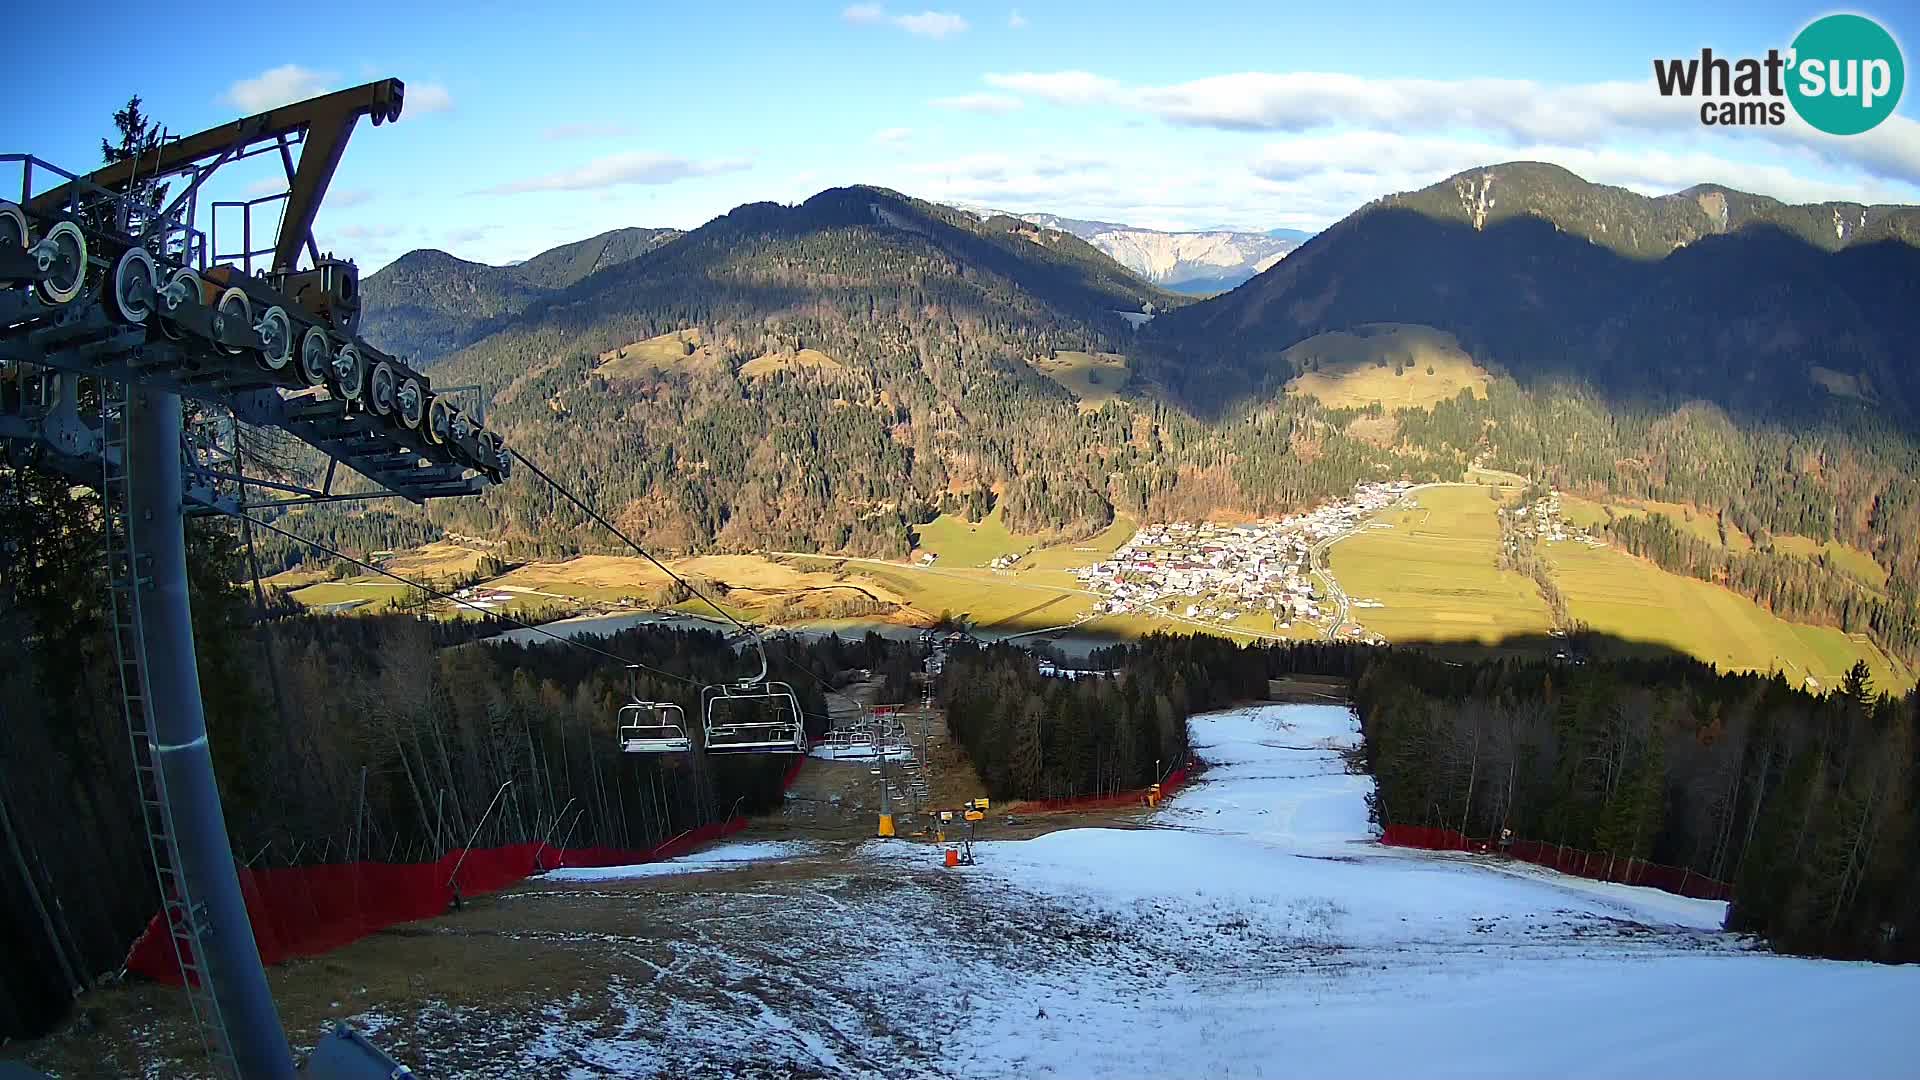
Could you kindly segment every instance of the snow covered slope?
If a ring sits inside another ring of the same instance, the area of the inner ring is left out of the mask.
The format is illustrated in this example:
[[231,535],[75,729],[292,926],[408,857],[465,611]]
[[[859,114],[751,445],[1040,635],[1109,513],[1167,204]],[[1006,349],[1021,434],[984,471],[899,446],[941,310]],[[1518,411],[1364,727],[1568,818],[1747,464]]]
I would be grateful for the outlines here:
[[[988,1002],[953,1032],[949,1056],[969,1076],[1233,1075],[1238,1076],[1894,1076],[1909,1070],[1920,1041],[1895,1002],[1920,1000],[1920,971],[1775,957],[1719,931],[1726,905],[1574,878],[1482,858],[1382,848],[1373,843],[1363,800],[1371,779],[1347,774],[1337,750],[1359,738],[1352,715],[1338,706],[1275,706],[1195,718],[1194,743],[1214,768],[1155,817],[1159,830],[1068,830],[1031,841],[981,844],[979,865],[964,871],[975,894],[1036,895],[1095,914],[1114,939],[1109,951],[1038,974],[975,969],[966,978]],[[1170,957],[1141,943],[1155,938],[1175,944]]]
[[[431,1072],[479,1077],[696,1076],[935,1078],[1258,1077],[1911,1077],[1920,1043],[1910,1012],[1920,997],[1920,970],[1775,957],[1719,930],[1725,905],[1572,878],[1482,857],[1380,848],[1365,818],[1369,778],[1346,774],[1338,749],[1358,739],[1350,712],[1323,706],[1270,706],[1195,717],[1194,742],[1213,767],[1137,829],[1083,829],[976,845],[978,866],[942,870],[936,845],[876,840],[778,865],[746,866],[764,848],[724,848],[712,859],[740,872],[533,886],[504,895],[492,910],[499,930],[456,938],[462,949],[536,950],[543,960],[532,1009],[429,1007],[363,1013]],[[569,949],[581,974],[552,982]]]

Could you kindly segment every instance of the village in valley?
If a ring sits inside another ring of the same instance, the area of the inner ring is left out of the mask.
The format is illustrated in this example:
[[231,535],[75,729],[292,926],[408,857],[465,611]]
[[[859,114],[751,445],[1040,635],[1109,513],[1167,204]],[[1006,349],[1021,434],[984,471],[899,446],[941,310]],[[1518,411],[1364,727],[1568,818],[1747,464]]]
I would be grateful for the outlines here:
[[1227,623],[1251,613],[1270,612],[1275,630],[1289,630],[1296,621],[1325,625],[1344,618],[1348,602],[1336,583],[1315,565],[1315,554],[1330,542],[1364,527],[1369,516],[1407,497],[1414,485],[1406,481],[1358,484],[1350,497],[1302,515],[1244,525],[1180,522],[1147,525],[1114,552],[1111,559],[1077,570],[1075,575],[1103,597],[1097,610],[1110,614],[1129,612],[1165,615],[1189,621]]

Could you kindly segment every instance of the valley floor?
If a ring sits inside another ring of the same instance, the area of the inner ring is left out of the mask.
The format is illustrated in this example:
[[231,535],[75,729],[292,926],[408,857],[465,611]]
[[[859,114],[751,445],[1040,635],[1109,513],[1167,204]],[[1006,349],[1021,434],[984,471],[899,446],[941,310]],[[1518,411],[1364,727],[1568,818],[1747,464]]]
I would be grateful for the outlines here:
[[[1371,842],[1364,801],[1371,779],[1347,773],[1338,750],[1359,737],[1343,706],[1258,706],[1194,718],[1195,745],[1213,767],[1168,805],[1121,828],[1084,828],[976,845],[977,866],[942,870],[937,846],[907,841],[806,841],[715,849],[667,868],[557,875],[272,974],[289,1027],[310,1042],[330,1019],[349,1019],[426,1075],[783,1077],[1410,1076],[1892,1076],[1910,1074],[1920,1037],[1906,1015],[1920,994],[1920,970],[1776,957],[1718,929],[1724,905],[1572,878],[1486,858],[1384,849]],[[43,1065],[113,1045],[122,1062],[93,1075],[135,1074],[133,1047],[164,1054],[179,1011],[178,993],[150,988],[115,1003],[117,1028],[47,1049]]]

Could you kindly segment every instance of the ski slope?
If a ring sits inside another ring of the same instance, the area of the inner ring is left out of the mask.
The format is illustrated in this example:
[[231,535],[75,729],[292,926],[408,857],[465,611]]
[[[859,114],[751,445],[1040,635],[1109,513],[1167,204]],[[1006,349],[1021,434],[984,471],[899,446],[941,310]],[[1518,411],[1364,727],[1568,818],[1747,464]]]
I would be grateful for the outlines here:
[[442,1003],[370,1012],[430,1075],[948,1078],[1265,1077],[1874,1078],[1916,1075],[1920,970],[1778,957],[1721,930],[1725,905],[1579,879],[1481,857],[1380,848],[1365,817],[1370,778],[1346,773],[1339,751],[1359,737],[1345,708],[1271,705],[1194,717],[1193,742],[1212,767],[1137,829],[1072,829],[1024,841],[980,841],[977,866],[941,869],[939,847],[904,840],[835,845],[735,845],[642,871],[655,876],[624,883],[602,870],[505,894],[484,933],[454,939],[462,950],[495,948],[577,974],[530,987],[527,1005]]
[[1721,932],[1726,904],[1574,878],[1488,859],[1383,848],[1374,843],[1364,801],[1372,779],[1347,773],[1338,750],[1358,741],[1357,724],[1346,708],[1271,705],[1194,718],[1193,744],[1213,768],[1155,816],[1156,830],[1068,830],[1029,841],[979,844],[979,865],[965,870],[975,890],[1035,894],[1094,913],[1121,938],[1156,934],[1177,943],[1173,962],[1096,963],[1002,979],[948,1051],[956,1075],[1085,1077],[1157,1074],[1262,1077],[1492,1076],[1625,1077],[1700,1075],[1795,1077],[1913,1075],[1920,1039],[1902,1015],[1920,996],[1920,970],[1779,958]]
[[819,846],[810,842],[769,840],[726,843],[660,862],[605,867],[559,868],[545,875],[546,881],[570,883],[604,882],[743,869],[761,863],[797,858],[818,853]]

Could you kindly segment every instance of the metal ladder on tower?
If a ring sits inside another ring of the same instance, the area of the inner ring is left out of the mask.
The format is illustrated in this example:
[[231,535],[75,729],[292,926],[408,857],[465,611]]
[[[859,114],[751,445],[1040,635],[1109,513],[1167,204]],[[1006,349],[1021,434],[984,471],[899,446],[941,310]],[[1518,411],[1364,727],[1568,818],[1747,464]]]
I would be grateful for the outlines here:
[[166,924],[199,1035],[216,1077],[231,1078],[238,1075],[228,1033],[214,995],[210,972],[203,968],[204,909],[195,903],[185,878],[155,737],[151,703],[148,692],[145,640],[140,628],[141,592],[151,586],[150,573],[133,541],[127,390],[123,382],[100,380],[103,485],[101,489],[112,635],[140,802]]

